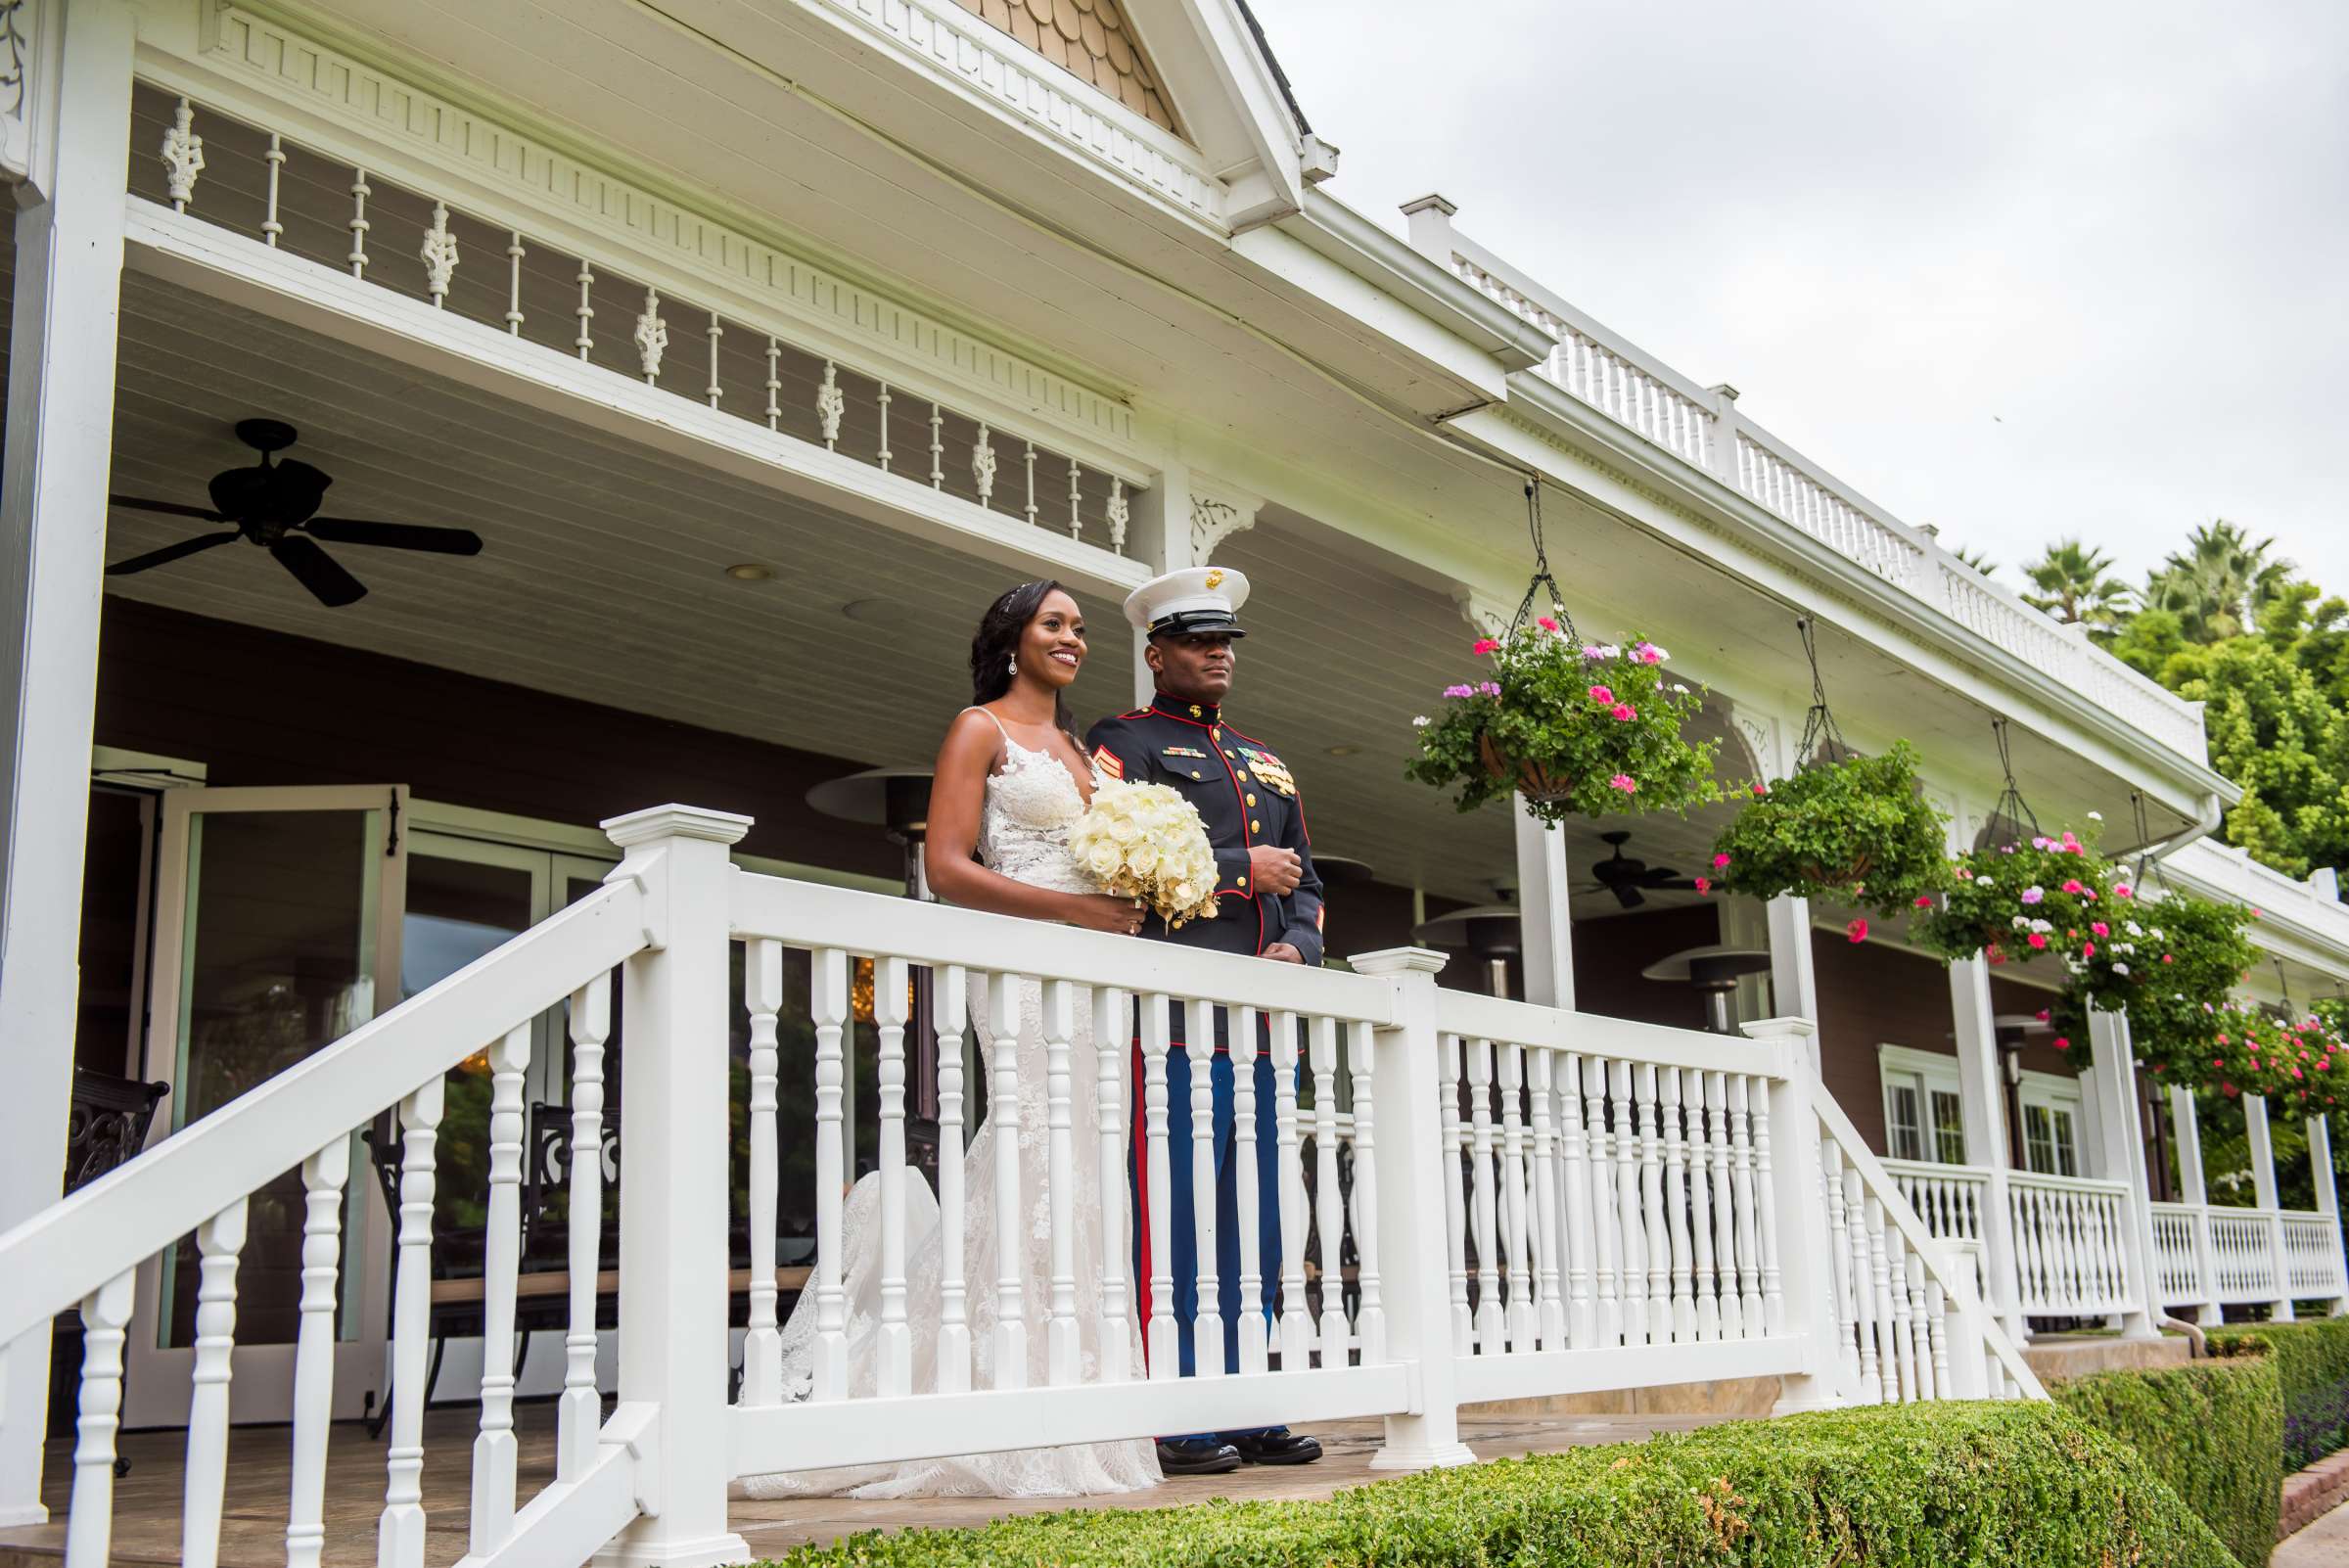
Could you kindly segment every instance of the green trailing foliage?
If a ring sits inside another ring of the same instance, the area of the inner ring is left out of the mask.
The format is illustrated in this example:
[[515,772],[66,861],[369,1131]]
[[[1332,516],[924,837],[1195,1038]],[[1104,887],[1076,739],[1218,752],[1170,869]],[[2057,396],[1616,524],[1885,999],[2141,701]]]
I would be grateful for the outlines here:
[[802,1548],[777,1561],[921,1568],[983,1564],[1094,1564],[1156,1568],[1216,1568],[1539,1564],[1545,1568],[1674,1568],[1735,1564],[1750,1568],[1865,1564],[1872,1568],[2036,1568],[2086,1563],[2169,1568],[2230,1568],[2236,1560],[2135,1451],[2044,1402],[1999,1402],[1882,1407],[1727,1424],[1637,1444],[1481,1464],[1382,1482],[1315,1501],[1210,1503],[1179,1509],[1079,1510],[1007,1519],[980,1529],[857,1535],[828,1548]]
[[2284,1412],[2279,1362],[2264,1342],[2246,1339],[2226,1348],[2234,1354],[2184,1365],[2109,1371],[2050,1385],[2050,1399],[2083,1421],[2130,1446],[2180,1499],[2208,1524],[2245,1568],[2260,1568],[2275,1544],[2280,1515],[2283,1458]]
[[2293,1471],[2349,1445],[2349,1318],[2327,1318],[2295,1322],[2234,1325],[2212,1330],[2209,1337],[2214,1354],[2240,1354],[2246,1342],[2262,1343],[2272,1352],[2279,1372],[2284,1420],[2282,1444],[2284,1470]]
[[2106,920],[2115,902],[2116,867],[2067,829],[2056,836],[2036,835],[2027,842],[1987,847],[1954,858],[1938,907],[1918,912],[1911,935],[1929,950],[1954,961],[1983,953],[1994,964],[2031,964],[2052,955],[2061,963],[2076,959],[2083,945],[2094,943],[2093,923]]
[[1948,881],[1944,815],[1918,789],[1916,752],[1902,740],[1877,757],[1853,756],[1805,767],[1757,791],[1715,843],[1711,887],[1763,900],[1788,894],[1865,906],[1884,916],[1928,900]]

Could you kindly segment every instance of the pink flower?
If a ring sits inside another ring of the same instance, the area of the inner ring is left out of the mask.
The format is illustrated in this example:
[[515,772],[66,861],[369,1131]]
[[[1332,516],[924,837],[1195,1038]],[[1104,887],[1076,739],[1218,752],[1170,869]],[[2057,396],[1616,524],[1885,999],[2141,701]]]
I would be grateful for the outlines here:
[[2117,884],[2112,891],[2116,897],[2127,899],[2133,897],[2132,889],[2127,883]]
[[1592,701],[1601,705],[1612,705],[1616,700],[1609,686],[1594,684],[1588,689],[1588,695]]
[[2040,903],[2044,899],[2044,890],[2037,886],[2032,886],[2024,890],[2020,896],[2020,900],[2023,904],[2032,905]]
[[1634,656],[1639,663],[1650,665],[1661,663],[1665,657],[1664,651],[1652,643],[1641,641],[1634,649]]
[[2217,1042],[2223,1045],[2231,1043],[2230,1036],[2225,1033],[2221,1033],[2216,1036]]
[[1974,880],[1974,874],[1969,868],[1961,866],[1957,868],[1956,874],[1960,880]]
[[2047,1008],[2043,1008],[2036,1011],[2035,1018],[2041,1022],[2049,1022],[2050,1015],[2050,1010]]
[[1498,649],[1501,645],[1497,640],[1490,638],[1482,638],[1473,643],[1472,654],[1479,657],[1487,656]]
[[1555,619],[1546,616],[1537,617],[1537,623],[1542,629],[1555,633],[1561,629]]
[[2109,935],[2107,924],[2098,920],[2091,923],[2091,929],[2097,937],[2104,937]]
[[1478,694],[1496,697],[1500,695],[1501,688],[1497,682],[1487,681],[1476,684],[1474,689]]
[[1766,784],[1758,782],[1751,786],[1751,793],[1754,798],[1764,798],[1768,793],[1768,788]]
[[2058,1036],[2051,1042],[2054,1047],[2059,1050],[2068,1050],[2071,1043],[2068,1037]]
[[1630,775],[1618,772],[1609,779],[1610,787],[1627,794],[1635,793],[1637,787],[1636,782]]
[[1913,900],[1913,906],[1922,909],[1928,909],[1932,907],[1933,900],[1930,895],[1917,895]]
[[1628,721],[1636,717],[1636,710],[1629,703],[1617,703],[1609,711],[1611,716],[1620,721]]
[[2035,950],[2047,948],[2049,939],[2043,934],[2034,932],[2027,935],[2026,940],[2028,946]]
[[2083,944],[2082,958],[2093,958],[2096,953],[2096,945],[2092,942]]
[[1716,853],[1713,858],[1712,863],[1715,869],[1727,869],[1730,863],[1730,856],[1725,853]]
[[2170,954],[2164,953],[2161,961],[2165,964],[2170,964],[2174,963],[2174,956]]
[[2084,886],[2078,879],[2068,879],[2062,884],[2061,891],[2067,894],[2077,895],[2085,891]]
[[1465,684],[1454,684],[1444,689],[1443,695],[1448,698],[1465,698],[1474,694],[1474,688]]
[[2222,1083],[2222,1092],[2229,1098],[2236,1097],[2239,1093],[2237,1087],[2231,1083]]
[[1709,894],[1712,884],[1709,878],[1699,875],[1693,879],[1694,888],[1701,895]]
[[1595,662],[1603,661],[1607,656],[1605,650],[1597,645],[1585,645],[1582,652],[1586,660]]
[[1848,940],[1855,945],[1863,943],[1866,940],[1868,933],[1868,922],[1864,918],[1856,918],[1847,925]]

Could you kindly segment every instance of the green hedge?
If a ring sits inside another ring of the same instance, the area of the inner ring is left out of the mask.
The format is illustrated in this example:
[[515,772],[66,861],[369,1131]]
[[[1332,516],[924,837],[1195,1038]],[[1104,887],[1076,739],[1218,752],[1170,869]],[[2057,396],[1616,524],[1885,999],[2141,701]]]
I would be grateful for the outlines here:
[[2002,1402],[1844,1410],[1724,1425],[1649,1441],[1439,1471],[1362,1487],[1317,1501],[1208,1503],[1180,1509],[1075,1510],[1014,1518],[975,1530],[858,1535],[829,1548],[801,1548],[779,1562],[938,1568],[976,1564],[1098,1564],[1155,1568],[1254,1568],[1257,1564],[1334,1565],[1542,1564],[1543,1568],[1618,1568],[1729,1564],[1790,1568],[1865,1563],[1871,1568],[2099,1564],[2172,1568],[2232,1568],[2235,1559],[2134,1452],[2045,1402]]
[[2115,1370],[2050,1385],[2050,1398],[2082,1420],[2133,1447],[2145,1462],[2223,1540],[2245,1568],[2265,1564],[2277,1539],[2282,1475],[2283,1405],[2278,1360],[2263,1342],[2244,1339],[2226,1358],[2147,1370]]
[[2285,1471],[2291,1472],[2349,1445],[2349,1318],[2326,1318],[2282,1323],[2228,1325],[2208,1332],[2214,1355],[2229,1355],[2247,1340],[2265,1343],[2273,1352],[2279,1368],[2284,1416],[2283,1449]]

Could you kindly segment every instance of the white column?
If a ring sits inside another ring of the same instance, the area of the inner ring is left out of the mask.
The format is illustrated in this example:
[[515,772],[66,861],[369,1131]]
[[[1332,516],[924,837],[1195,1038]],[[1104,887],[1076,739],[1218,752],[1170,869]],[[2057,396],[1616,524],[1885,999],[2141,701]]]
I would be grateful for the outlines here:
[[[1187,465],[1172,462],[1165,466],[1150,488],[1135,493],[1128,535],[1128,554],[1157,574],[1192,566],[1190,473]],[[1148,637],[1140,628],[1131,629],[1133,701],[1136,708],[1148,707],[1155,694],[1154,678],[1144,657]],[[1095,617],[1096,623],[1107,621],[1106,613]],[[1102,608],[1122,612],[1122,606]]]
[[2207,1204],[2208,1200],[2196,1103],[2190,1089],[2173,1085],[2168,1091],[2174,1144],[2177,1148],[2182,1199],[2191,1212],[2190,1226],[2198,1299],[2192,1310],[2194,1322],[2213,1325],[2223,1320],[2217,1293]]
[[1774,1011],[1779,1017],[1808,1019],[1814,1026],[1808,1046],[1816,1074],[1823,1044],[1817,1033],[1819,1007],[1812,943],[1812,921],[1807,898],[1781,896],[1766,903]]
[[[1390,977],[1397,997],[1393,1024],[1375,1031],[1372,1042],[1378,1138],[1373,1154],[1382,1230],[1379,1249],[1387,1259],[1427,1260],[1445,1256],[1444,1162],[1453,1156],[1439,1136],[1438,1114],[1445,1095],[1440,1072],[1435,977],[1446,961],[1441,953],[1407,946],[1350,957],[1357,973]],[[1387,1417],[1384,1444],[1369,1461],[1374,1471],[1405,1471],[1474,1462],[1476,1457],[1458,1437],[1456,1380],[1448,1273],[1438,1268],[1413,1267],[1398,1271],[1384,1300],[1388,1360],[1417,1366],[1419,1399],[1416,1412]]]
[[1742,1033],[1772,1053],[1767,1124],[1770,1135],[1770,1192],[1757,1195],[1757,1204],[1770,1204],[1783,1279],[1780,1333],[1806,1343],[1802,1370],[1781,1376],[1781,1392],[1772,1413],[1818,1408],[1842,1403],[1836,1385],[1842,1365],[1829,1295],[1833,1279],[1819,1161],[1820,1131],[1813,1096],[1819,1091],[1816,1070],[1815,1024],[1807,1018],[1783,1017],[1742,1024]]
[[2242,1095],[2256,1205],[2265,1218],[2279,1298],[2270,1304],[2273,1320],[2291,1320],[2294,1314],[2289,1294],[2286,1252],[2283,1243],[2280,1199],[2268,1107],[2264,1096]]
[[1526,1001],[1572,1011],[1575,1005],[1568,864],[1561,830],[1542,824],[1520,796],[1513,803]]
[[2097,1121],[2105,1178],[2125,1182],[2127,1191],[2124,1257],[2132,1273],[2136,1306],[2121,1316],[2123,1338],[2150,1339],[2158,1336],[2152,1322],[2162,1312],[2153,1275],[2149,1187],[2137,1109],[2135,1065],[2126,1013],[2091,1009],[2089,1032],[2096,1072],[2093,1092],[2099,1100]]
[[622,1102],[625,1106],[627,1151],[620,1170],[622,1261],[619,1285],[619,1397],[622,1405],[657,1405],[660,1442],[639,1463],[637,1495],[657,1500],[658,1516],[638,1518],[595,1556],[599,1564],[689,1568],[750,1560],[750,1546],[727,1527],[727,1490],[731,1466],[725,1368],[728,1361],[728,1145],[722,1134],[729,1114],[729,848],[748,832],[750,817],[671,805],[614,819],[602,826],[626,856],[611,878],[639,878],[649,892],[654,944],[623,966]]
[[[54,60],[54,77],[24,84],[33,115],[31,181],[19,189],[4,469],[0,474],[0,689],[9,730],[0,765],[0,1231],[59,1199],[64,1169],[78,988],[78,942],[111,451],[134,38],[133,12],[117,0],[79,0],[72,6],[28,7],[19,20],[64,28],[61,51],[51,54],[37,35],[23,55],[28,75]],[[47,1325],[1,1352],[0,1527],[44,1522],[39,1497],[49,1362]]]
[[[2306,1118],[2310,1165],[2317,1211],[2330,1222],[2333,1232],[2332,1260],[2337,1273],[2343,1267],[2342,1246],[2337,1190],[2330,1147],[2328,1121],[2324,1115]],[[2344,1275],[2344,1294],[2333,1299],[2329,1309],[2330,1316],[2349,1315],[2349,1275]]]
[[2010,1139],[2004,1119],[2005,1098],[1986,959],[1979,955],[1948,966],[1959,1075],[1961,1120],[1967,1163],[1988,1172],[1981,1218],[1991,1301],[1985,1304],[2018,1344],[2025,1338],[2009,1192]]

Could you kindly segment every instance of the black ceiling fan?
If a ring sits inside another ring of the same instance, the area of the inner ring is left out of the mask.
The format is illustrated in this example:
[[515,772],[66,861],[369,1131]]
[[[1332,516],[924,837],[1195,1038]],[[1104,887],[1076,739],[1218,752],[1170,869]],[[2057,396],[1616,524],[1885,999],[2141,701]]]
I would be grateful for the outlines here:
[[1611,830],[1598,836],[1614,848],[1610,859],[1598,861],[1590,869],[1598,887],[1612,893],[1623,908],[1634,908],[1645,903],[1645,890],[1694,891],[1694,881],[1682,877],[1677,869],[1664,866],[1650,866],[1642,860],[1625,855],[1622,849],[1632,836],[1627,830]]
[[107,576],[129,576],[242,539],[264,548],[324,606],[343,607],[361,599],[369,590],[319,547],[319,541],[464,556],[478,555],[484,546],[478,534],[462,529],[314,516],[332,480],[321,470],[296,459],[272,460],[298,438],[294,427],[272,419],[246,419],[234,426],[238,438],[261,454],[257,465],[226,470],[209,481],[210,508],[116,494],[109,496],[112,505],[232,525],[233,530],[195,536],[107,567]]

